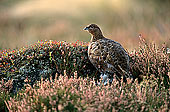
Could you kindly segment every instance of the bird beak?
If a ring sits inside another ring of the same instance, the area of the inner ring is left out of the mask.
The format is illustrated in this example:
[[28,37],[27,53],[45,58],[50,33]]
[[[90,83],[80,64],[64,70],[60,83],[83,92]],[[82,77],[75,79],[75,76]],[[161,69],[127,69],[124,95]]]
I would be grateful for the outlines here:
[[85,26],[84,30],[88,30],[90,28],[86,27]]

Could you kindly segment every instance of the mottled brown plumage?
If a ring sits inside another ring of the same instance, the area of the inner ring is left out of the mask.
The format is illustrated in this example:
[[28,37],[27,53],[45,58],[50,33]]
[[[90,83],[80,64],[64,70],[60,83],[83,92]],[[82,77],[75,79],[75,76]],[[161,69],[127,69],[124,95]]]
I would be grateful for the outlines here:
[[91,62],[97,69],[101,74],[113,75],[115,72],[119,78],[122,76],[129,77],[130,74],[129,69],[129,56],[123,47],[119,43],[112,40],[108,39],[104,37],[100,28],[95,24],[90,24],[83,30],[86,30],[92,35],[90,43],[88,47],[88,56]]

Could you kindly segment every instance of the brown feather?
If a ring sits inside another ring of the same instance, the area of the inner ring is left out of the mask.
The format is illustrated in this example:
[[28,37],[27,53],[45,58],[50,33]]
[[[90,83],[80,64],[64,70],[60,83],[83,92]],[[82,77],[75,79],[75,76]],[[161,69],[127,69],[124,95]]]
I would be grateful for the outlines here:
[[112,40],[108,39],[104,37],[101,30],[97,25],[93,24],[87,26],[89,33],[92,35],[90,43],[88,47],[88,56],[92,64],[96,67],[99,72],[103,73],[107,73],[112,74],[117,73],[120,75],[124,75],[128,76],[130,75],[129,68],[129,56],[123,47],[119,43]]

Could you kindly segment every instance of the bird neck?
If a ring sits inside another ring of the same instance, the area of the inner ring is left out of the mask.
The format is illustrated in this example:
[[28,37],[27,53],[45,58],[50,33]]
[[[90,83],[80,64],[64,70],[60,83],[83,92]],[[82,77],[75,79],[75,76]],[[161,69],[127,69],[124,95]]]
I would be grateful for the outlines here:
[[100,33],[98,34],[92,35],[91,40],[91,42],[94,42],[100,39],[103,39],[104,37],[102,33]]

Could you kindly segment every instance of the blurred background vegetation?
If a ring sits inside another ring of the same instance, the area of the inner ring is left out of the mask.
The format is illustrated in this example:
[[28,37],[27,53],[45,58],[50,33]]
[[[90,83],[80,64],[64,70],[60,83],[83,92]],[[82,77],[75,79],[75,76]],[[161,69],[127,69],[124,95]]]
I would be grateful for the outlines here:
[[165,42],[169,48],[170,46],[170,0],[83,0],[21,0],[0,0],[0,49],[12,49],[17,48],[37,42],[39,40],[55,40],[60,41],[64,40],[68,42],[75,42],[76,40],[85,41],[90,41],[90,35],[82,30],[87,25],[91,23],[95,23],[99,25],[102,29],[105,36],[114,40],[118,41],[127,49],[131,50],[138,46],[139,41],[138,36],[141,33],[147,40],[151,42],[155,42],[159,45]]

